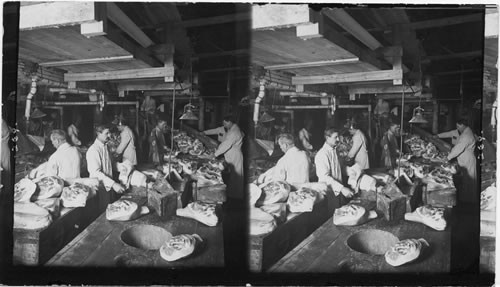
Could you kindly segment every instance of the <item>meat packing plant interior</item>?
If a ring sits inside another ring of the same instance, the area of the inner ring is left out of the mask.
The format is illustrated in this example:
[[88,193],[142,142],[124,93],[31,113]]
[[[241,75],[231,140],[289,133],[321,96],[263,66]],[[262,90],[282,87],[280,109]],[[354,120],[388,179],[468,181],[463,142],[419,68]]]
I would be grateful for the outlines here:
[[[53,2],[21,2],[19,10],[19,55],[13,70],[18,84],[9,91],[17,101],[17,148],[15,159],[15,182],[1,181],[14,190],[14,264],[58,266],[151,266],[168,268],[249,266],[251,271],[330,273],[445,273],[467,271],[493,273],[494,233],[497,71],[498,30],[487,29],[489,21],[498,21],[498,11],[478,6],[455,8],[365,8],[318,5]],[[58,17],[30,17],[41,13]],[[470,233],[481,234],[480,242]]]
[[[240,112],[238,103],[248,92],[247,75],[248,58],[250,6],[234,4],[220,5],[207,4],[56,2],[33,3],[21,2],[19,10],[19,56],[17,68],[17,151],[15,156],[14,229],[13,263],[18,265],[134,267],[141,266],[175,268],[238,266],[244,245],[237,243],[247,235],[242,224],[243,206],[243,162],[242,145],[244,134],[240,126],[246,116]],[[40,13],[48,16],[43,20],[39,17]]]
[[253,107],[253,138],[245,159],[249,162],[247,182],[250,204],[249,266],[251,270],[282,273],[369,273],[446,274],[465,271],[491,273],[494,250],[494,232],[496,111],[497,37],[487,28],[498,13],[480,8],[452,9],[335,7],[323,5],[254,5],[252,12],[252,29],[251,52],[253,93],[247,103]]

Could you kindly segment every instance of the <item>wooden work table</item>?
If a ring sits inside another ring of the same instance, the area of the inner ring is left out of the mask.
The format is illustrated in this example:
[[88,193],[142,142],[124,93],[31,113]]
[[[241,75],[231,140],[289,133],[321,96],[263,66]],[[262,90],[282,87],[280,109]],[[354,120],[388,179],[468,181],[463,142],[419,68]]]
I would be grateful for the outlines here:
[[[304,272],[317,273],[390,273],[446,273],[450,271],[451,232],[449,227],[444,231],[436,231],[422,224],[407,221],[389,222],[379,218],[359,226],[347,227],[335,226],[331,217],[330,219],[270,268],[269,272],[298,273]],[[347,244],[347,240],[351,235],[369,229],[377,229],[390,232],[400,239],[417,238],[425,238],[431,246],[415,261],[396,268],[386,263],[384,255],[370,255],[352,250]]]
[[[47,266],[82,267],[140,266],[174,268],[209,267],[224,267],[224,249],[222,219],[220,216],[218,226],[210,227],[191,219],[174,216],[168,220],[162,220],[152,209],[151,212],[134,220],[125,222],[113,222],[106,219],[105,213],[101,214],[97,219],[47,262]],[[161,258],[158,250],[145,250],[130,246],[123,242],[121,238],[122,232],[137,225],[152,225],[162,227],[173,235],[186,234],[198,234],[205,241],[194,253],[187,257],[174,262],[167,262]],[[137,203],[145,203],[145,198],[134,199]]]

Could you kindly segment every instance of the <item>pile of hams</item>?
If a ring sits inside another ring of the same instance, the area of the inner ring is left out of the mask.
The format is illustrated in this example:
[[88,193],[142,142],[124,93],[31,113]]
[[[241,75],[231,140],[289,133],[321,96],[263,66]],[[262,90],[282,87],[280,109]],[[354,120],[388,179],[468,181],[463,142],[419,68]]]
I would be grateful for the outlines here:
[[201,141],[190,136],[185,132],[177,132],[173,137],[174,143],[179,151],[184,154],[188,154],[199,157],[209,157],[213,152],[213,151],[205,147]]
[[91,191],[90,187],[81,183],[75,182],[65,188],[64,184],[64,180],[56,176],[46,176],[33,180],[25,177],[15,184],[14,191],[14,228],[35,230],[33,229],[41,229],[47,227],[51,223],[53,219],[59,216],[61,206],[68,207],[84,207]]
[[426,142],[417,135],[412,135],[404,141],[408,146],[413,156],[417,157],[421,157],[429,160],[442,162],[446,161],[447,154],[443,152],[440,152],[434,144],[430,142]]
[[[271,232],[280,224],[286,221],[288,213],[295,213],[312,212],[315,204],[319,200],[323,197],[323,193],[316,188],[307,185],[301,186],[292,191],[292,187],[287,182],[281,181],[273,181],[264,183],[259,186],[255,184],[250,184],[247,189],[249,192],[250,216],[250,235],[263,235]],[[316,185],[321,185],[321,183],[316,183]]]
[[339,140],[338,144],[336,148],[338,156],[345,161],[347,161],[349,152],[352,147],[353,144],[352,137],[351,137],[347,135],[341,135],[340,137],[339,135]]
[[[451,188],[455,187],[453,180],[453,176],[457,173],[457,167],[456,163],[451,163],[445,162],[439,165],[429,165],[416,162],[406,162],[401,164],[401,171],[411,179],[415,178],[419,178],[428,185],[428,189],[431,190],[445,188]],[[397,170],[393,173],[397,174]]]

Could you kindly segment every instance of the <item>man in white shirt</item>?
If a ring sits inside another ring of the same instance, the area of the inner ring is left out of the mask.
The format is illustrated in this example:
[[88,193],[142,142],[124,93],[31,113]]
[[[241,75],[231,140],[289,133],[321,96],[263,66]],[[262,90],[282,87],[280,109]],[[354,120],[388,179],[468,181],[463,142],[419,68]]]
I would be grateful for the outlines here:
[[95,141],[89,148],[86,154],[87,166],[90,177],[98,178],[104,185],[106,191],[110,191],[112,189],[118,193],[124,193],[124,187],[112,179],[113,174],[111,158],[106,144],[109,140],[109,127],[102,125],[98,125],[95,129],[97,137]]
[[339,141],[338,131],[332,128],[325,130],[324,136],[326,141],[322,148],[317,153],[315,157],[316,174],[319,182],[325,182],[330,186],[336,197],[341,193],[347,198],[351,198],[354,194],[352,190],[342,184],[342,176],[341,167],[338,158],[336,148]]
[[298,149],[295,145],[293,136],[290,134],[281,134],[278,139],[278,143],[281,149],[286,154],[280,158],[275,166],[267,171],[259,177],[259,183],[271,181],[284,181],[292,183],[305,183],[309,182],[309,176],[310,162],[306,152]]
[[57,129],[52,131],[50,135],[50,139],[52,143],[56,150],[50,157],[48,161],[47,168],[47,175],[55,175],[60,177],[64,179],[75,178],[80,178],[80,171],[81,157],[76,147],[69,145],[66,140],[66,133],[61,130]]

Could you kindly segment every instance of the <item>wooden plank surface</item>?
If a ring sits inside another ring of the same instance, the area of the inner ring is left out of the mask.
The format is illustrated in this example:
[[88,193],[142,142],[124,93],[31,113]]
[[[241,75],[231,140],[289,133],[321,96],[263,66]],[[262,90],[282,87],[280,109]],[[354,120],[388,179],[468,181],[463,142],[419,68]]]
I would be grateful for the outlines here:
[[[381,219],[377,219],[360,226],[350,227],[335,226],[331,218],[278,262],[270,268],[270,272],[315,272],[322,273],[357,272],[353,268],[367,272],[390,273],[445,273],[450,271],[451,232],[449,227],[444,231],[436,231],[422,224],[402,220],[398,222],[388,222]],[[425,238],[431,246],[414,262],[396,268],[386,263],[383,255],[369,255],[352,250],[347,244],[347,240],[352,234],[369,229],[377,229],[390,232],[401,240],[411,238]]]
[[[348,59],[352,59],[356,56],[324,38],[316,38],[305,41],[297,37],[295,32],[295,28],[286,28],[273,31],[254,31],[252,34],[252,62],[258,65],[264,66],[279,65],[294,63],[314,62],[331,60]],[[316,67],[287,70],[298,75],[315,75],[369,71],[379,70],[370,64],[360,62],[360,63]]]
[[[104,213],[100,216],[86,229],[59,252],[46,264],[50,266],[65,266],[110,267],[118,265],[117,260],[126,258],[134,261],[136,265],[142,266],[174,268],[181,267],[222,267],[224,263],[224,255],[222,225],[222,217],[216,227],[208,227],[194,220],[175,216],[171,220],[163,221],[153,212],[135,220],[126,222],[111,222],[106,219]],[[204,242],[200,249],[190,256],[175,262],[167,262],[160,257],[158,250],[150,251],[144,250],[127,245],[121,239],[122,232],[129,228],[141,224],[147,224],[162,227],[173,235],[186,234],[198,234],[203,238]],[[146,203],[144,198],[134,200],[140,203]]]

